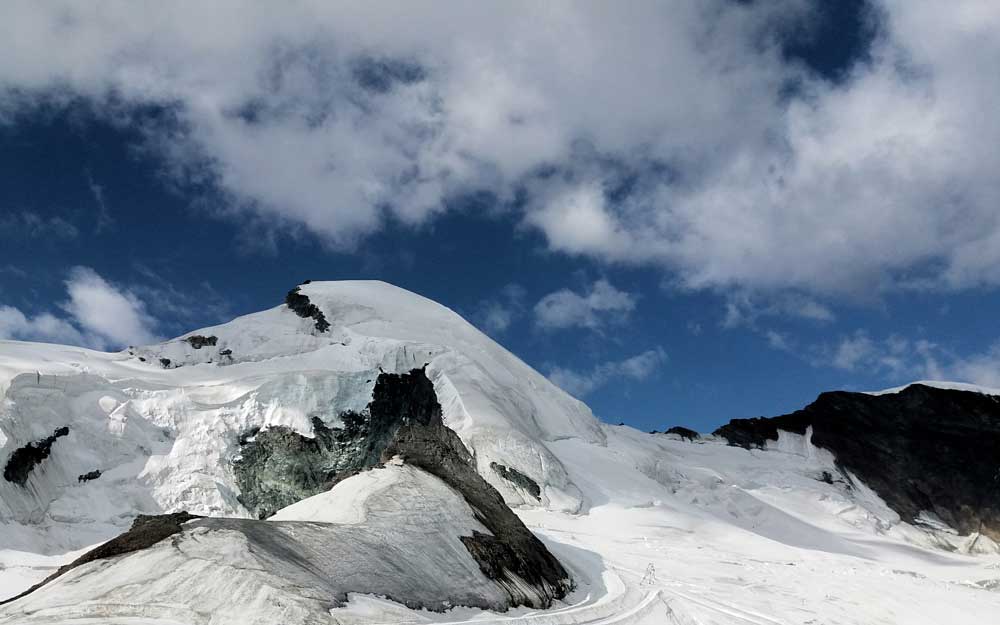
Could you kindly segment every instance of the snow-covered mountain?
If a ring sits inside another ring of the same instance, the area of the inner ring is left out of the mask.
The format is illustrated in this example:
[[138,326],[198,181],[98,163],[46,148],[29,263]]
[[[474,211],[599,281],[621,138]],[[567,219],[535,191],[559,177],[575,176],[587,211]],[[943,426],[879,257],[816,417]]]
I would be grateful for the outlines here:
[[[830,443],[827,417],[732,427],[713,436],[650,434],[598,422],[589,410],[451,311],[413,293],[379,282],[303,283],[280,306],[158,344],[111,354],[55,345],[0,341],[0,466],[0,598],[17,595],[78,558],[77,564],[19,600],[0,606],[0,623],[391,623],[445,621],[560,623],[986,623],[1000,610],[1000,560],[994,532],[969,529],[995,499],[988,488],[974,516],[945,514],[961,500],[924,493],[943,507],[906,508],[855,456],[869,444],[889,458],[905,453],[883,432],[856,431],[854,448]],[[975,406],[982,423],[996,425],[995,398],[963,388],[948,406]],[[924,405],[911,388],[888,390],[883,408],[902,418]],[[182,512],[203,517],[182,522],[161,516],[134,524],[136,516]],[[937,478],[912,487],[904,501],[918,502],[921,485],[948,486]],[[997,432],[979,427],[987,451]],[[997,457],[962,460],[997,466]],[[941,466],[962,470],[953,457]]]

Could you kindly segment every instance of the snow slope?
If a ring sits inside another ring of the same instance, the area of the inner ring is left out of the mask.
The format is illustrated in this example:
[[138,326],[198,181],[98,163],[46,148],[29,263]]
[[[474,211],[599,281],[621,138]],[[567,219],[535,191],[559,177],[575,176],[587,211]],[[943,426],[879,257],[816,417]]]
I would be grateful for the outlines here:
[[[284,424],[308,435],[311,415],[333,424],[341,411],[365,406],[378,370],[403,371],[426,364],[449,425],[475,454],[478,469],[576,577],[579,590],[558,609],[536,613],[521,608],[502,615],[458,608],[443,614],[409,610],[384,598],[352,593],[347,604],[328,611],[302,607],[317,622],[344,623],[465,622],[570,623],[989,623],[1000,610],[1000,557],[995,544],[983,536],[960,536],[930,519],[921,528],[906,524],[860,481],[839,474],[829,454],[812,446],[806,437],[783,433],[767,450],[743,450],[710,437],[694,442],[599,423],[585,407],[449,310],[419,296],[377,281],[304,284],[302,290],[332,324],[326,333],[282,306],[159,344],[110,354],[59,346],[0,341],[0,464],[16,449],[69,424],[71,432],[54,443],[51,456],[35,468],[24,488],[0,480],[0,596],[15,594],[87,546],[107,539],[128,526],[135,514],[180,510],[213,516],[248,517],[237,499],[230,463],[239,452],[238,437],[250,428]],[[407,490],[395,469],[379,469],[350,478],[328,492],[290,506],[274,517],[351,528],[371,522],[363,501]],[[137,554],[75,573],[103,584],[106,600],[133,604],[160,596],[121,586],[135,570],[152,571],[147,555]],[[249,558],[239,541],[223,540],[202,572],[206,595],[233,596],[220,553]],[[2,609],[9,621],[26,604],[38,609],[31,622],[88,622],[95,612],[70,614],[40,594]],[[176,606],[103,623],[208,623],[207,612],[189,613]],[[492,462],[516,469],[540,485],[539,500],[490,468]],[[275,579],[266,582],[283,601],[306,607],[295,587]],[[150,551],[173,567],[198,564],[159,546]],[[216,344],[195,349],[188,336],[216,336]],[[105,471],[100,478],[80,484],[76,477],[94,469]],[[408,490],[435,490],[424,483]]]
[[[430,606],[453,603],[503,605],[508,598],[499,586],[486,578],[459,538],[477,532],[488,533],[460,494],[429,473],[402,463],[391,463],[342,481],[335,489],[289,507],[265,522],[239,519],[204,519],[188,522],[184,531],[145,550],[81,565],[0,611],[0,623],[46,623],[101,618],[105,622],[132,618],[185,620],[216,625],[262,625],[309,622],[325,614],[350,592],[364,591]],[[336,513],[346,502],[354,506],[354,517]]]

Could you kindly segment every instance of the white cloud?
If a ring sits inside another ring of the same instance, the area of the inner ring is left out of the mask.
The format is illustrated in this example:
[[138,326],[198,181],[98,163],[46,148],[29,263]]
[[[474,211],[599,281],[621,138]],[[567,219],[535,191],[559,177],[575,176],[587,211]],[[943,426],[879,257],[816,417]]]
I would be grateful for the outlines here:
[[[950,365],[949,370],[951,379],[1000,389],[1000,342],[993,344],[987,351],[964,358],[958,359]],[[928,375],[927,377],[938,379],[940,377]]]
[[726,0],[682,0],[617,3],[580,2],[370,3],[308,1],[289,4],[7,2],[0,35],[11,53],[0,56],[0,84],[6,85],[0,117],[12,121],[42,94],[71,103],[79,96],[124,123],[137,105],[164,105],[177,123],[167,128],[142,121],[143,129],[170,169],[182,176],[206,176],[232,200],[226,211],[305,227],[334,245],[349,246],[393,216],[417,224],[443,211],[443,200],[470,190],[487,190],[506,202],[526,189],[523,222],[543,233],[552,249],[606,261],[657,265],[686,288],[864,297],[899,288],[961,289],[1000,284],[1000,115],[1000,78],[969,60],[1000,57],[1000,5],[979,0],[876,0],[881,33],[869,57],[834,85],[785,60],[773,44],[774,32],[799,26],[821,3],[807,0],[743,3]]
[[19,309],[9,306],[0,306],[0,339],[14,339],[69,344],[85,345],[89,343],[79,330],[66,320],[58,318],[48,312],[32,317],[25,316]]
[[787,335],[774,330],[766,330],[764,335],[768,342],[768,345],[773,349],[780,351],[793,351]]
[[66,283],[69,299],[63,306],[84,333],[95,337],[106,345],[138,345],[151,343],[159,340],[152,328],[156,322],[147,312],[144,303],[128,291],[119,289],[111,285],[91,269],[84,267],[73,268]]
[[552,248],[563,252],[614,255],[616,250],[628,244],[628,236],[622,232],[622,227],[609,212],[604,191],[597,183],[590,183],[577,187],[554,189],[537,200],[537,208],[527,214],[526,222],[541,229],[547,235],[549,244]]
[[7,338],[73,344],[102,349],[152,343],[160,340],[155,331],[157,322],[146,310],[146,306],[133,293],[110,284],[90,268],[74,267],[65,283],[68,297],[61,307],[67,316],[61,318],[46,312],[31,318],[12,306],[0,306],[0,338]]
[[859,330],[842,338],[833,345],[827,345],[814,348],[808,357],[814,366],[829,366],[851,372],[858,372],[900,383],[923,379],[968,382],[989,386],[1000,381],[1000,343],[982,353],[966,355],[957,354],[941,345],[926,339],[911,339],[895,334],[880,338],[874,338],[867,332]]
[[725,314],[722,324],[724,328],[734,328],[743,326],[755,329],[760,318],[765,317],[779,316],[796,318],[814,322],[830,322],[835,320],[835,315],[830,309],[810,297],[798,293],[790,292],[764,298],[752,296],[748,291],[734,291],[726,295]]
[[859,365],[872,361],[878,354],[874,343],[864,332],[859,332],[852,336],[843,338],[836,347],[832,356],[831,364],[835,367],[846,370],[855,370]]
[[668,359],[665,351],[660,347],[640,353],[625,360],[601,363],[589,371],[583,372],[554,366],[550,371],[548,377],[553,383],[572,395],[579,397],[583,397],[614,380],[623,378],[640,381],[649,378]]
[[535,322],[539,327],[547,329],[557,329],[575,327],[597,329],[607,324],[623,321],[634,310],[636,303],[636,296],[617,289],[604,279],[594,281],[587,292],[580,294],[568,289],[562,289],[544,296],[534,307]]

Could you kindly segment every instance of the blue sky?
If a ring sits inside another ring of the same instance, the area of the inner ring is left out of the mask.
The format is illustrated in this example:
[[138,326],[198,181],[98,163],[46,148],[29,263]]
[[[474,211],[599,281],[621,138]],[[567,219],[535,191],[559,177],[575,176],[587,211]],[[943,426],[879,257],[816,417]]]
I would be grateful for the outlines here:
[[415,3],[404,19],[375,5],[301,6],[246,15],[236,29],[227,3],[195,16],[173,7],[143,16],[120,4],[96,11],[71,6],[16,4],[18,32],[0,32],[10,49],[0,74],[0,337],[74,342],[105,349],[174,335],[278,304],[287,290],[304,279],[382,279],[430,297],[454,309],[589,405],[604,419],[651,430],[681,424],[707,431],[733,417],[780,414],[803,406],[825,389],[878,389],[922,378],[946,378],[1000,386],[996,319],[1000,310],[1000,190],[997,182],[1000,80],[966,61],[999,53],[1000,12],[977,3],[882,2],[677,2],[609,6],[553,3],[548,11],[482,3],[475,8]]

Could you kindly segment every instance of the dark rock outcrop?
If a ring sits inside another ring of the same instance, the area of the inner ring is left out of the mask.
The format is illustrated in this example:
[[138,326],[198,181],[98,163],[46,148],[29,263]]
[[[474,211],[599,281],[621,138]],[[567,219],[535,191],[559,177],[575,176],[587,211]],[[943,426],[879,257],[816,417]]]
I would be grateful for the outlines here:
[[192,348],[197,350],[207,346],[217,346],[218,337],[214,336],[192,335],[184,339]]
[[434,388],[422,368],[403,374],[380,373],[375,384],[372,400],[362,413],[347,412],[340,416],[344,427],[330,428],[317,418],[313,419],[313,439],[281,427],[247,433],[241,440],[241,457],[234,465],[243,503],[261,519],[283,507],[329,488],[338,481],[400,455],[406,462],[435,476],[459,492],[475,512],[477,519],[492,533],[460,537],[482,572],[507,591],[514,606],[522,603],[524,594],[517,586],[526,582],[540,590],[546,607],[554,599],[562,598],[573,586],[567,571],[507,506],[500,494],[476,472],[474,459],[455,432],[445,426]]
[[535,481],[515,468],[506,466],[495,462],[491,462],[490,466],[497,474],[531,494],[535,499],[540,500],[541,489]]
[[1000,398],[972,392],[941,389],[915,384],[897,393],[880,395],[846,392],[823,393],[809,406],[793,413],[773,418],[734,419],[714,432],[732,444],[747,448],[764,446],[768,440],[777,440],[779,429],[804,435],[811,426],[813,444],[831,451],[840,467],[854,474],[877,493],[905,521],[913,523],[923,510],[932,513],[963,534],[979,531],[996,539],[1000,538]]
[[665,431],[666,434],[674,434],[690,441],[693,441],[700,438],[700,434],[692,429],[680,426],[674,426]]
[[32,442],[14,451],[8,459],[3,472],[4,479],[9,482],[24,486],[28,479],[32,470],[50,455],[52,446],[58,438],[69,435],[69,427],[65,426],[54,430],[53,434],[41,440]]
[[305,318],[312,318],[316,329],[320,332],[325,332],[329,329],[330,325],[322,311],[316,305],[312,303],[308,297],[300,292],[300,287],[297,286],[286,294],[285,304],[300,317]]
[[98,470],[94,470],[87,473],[78,476],[78,483],[82,483],[97,479],[101,477],[102,471]]
[[743,419],[734,419],[712,432],[717,436],[725,438],[730,445],[742,447],[746,449],[756,448],[764,449],[769,441],[778,441],[778,431],[782,430],[798,434],[804,434],[811,423],[811,416],[801,411],[788,415],[768,418],[762,417]]
[[55,572],[37,584],[16,596],[0,601],[0,605],[14,601],[34,591],[47,583],[73,569],[89,562],[121,555],[147,548],[164,539],[181,531],[183,523],[200,517],[183,512],[160,515],[139,515],[128,531],[89,551],[70,563],[62,566]]
[[378,463],[379,453],[367,448],[377,443],[371,435],[370,419],[358,413],[343,413],[341,417],[345,428],[329,428],[318,418],[312,418],[313,438],[306,437],[289,428],[281,426],[247,432],[240,440],[241,456],[233,463],[236,482],[240,490],[239,501],[258,518],[263,519],[284,507],[329,489],[338,481]]

